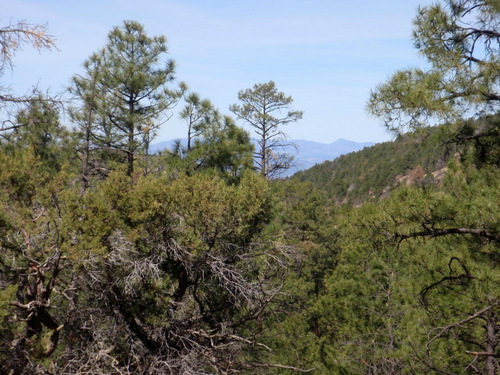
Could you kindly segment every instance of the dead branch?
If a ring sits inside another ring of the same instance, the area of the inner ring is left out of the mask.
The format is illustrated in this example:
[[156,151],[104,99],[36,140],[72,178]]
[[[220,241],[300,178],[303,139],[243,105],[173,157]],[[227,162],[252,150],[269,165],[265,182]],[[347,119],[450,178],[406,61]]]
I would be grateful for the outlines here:
[[437,328],[435,329],[440,329],[440,332],[430,339],[426,344],[427,352],[430,353],[430,345],[436,340],[441,337],[455,327],[459,327],[477,318],[483,316],[487,312],[500,305],[500,301],[499,301],[479,311],[460,321],[456,322],[444,327]]
[[11,68],[14,66],[12,61],[15,56],[16,52],[22,50],[23,45],[29,45],[38,50],[46,49],[50,50],[57,49],[54,37],[48,33],[47,25],[29,24],[24,19],[14,25],[10,25],[6,27],[0,28],[0,71],[6,67]]
[[303,369],[292,366],[288,366],[284,365],[267,363],[253,363],[250,365],[244,367],[250,368],[248,369],[259,367],[264,368],[262,367],[269,368],[279,368],[284,369],[305,373],[311,372],[317,369],[317,367],[316,367],[309,369]]
[[483,352],[465,351],[468,354],[478,356],[487,356],[500,357],[500,355],[496,353]]

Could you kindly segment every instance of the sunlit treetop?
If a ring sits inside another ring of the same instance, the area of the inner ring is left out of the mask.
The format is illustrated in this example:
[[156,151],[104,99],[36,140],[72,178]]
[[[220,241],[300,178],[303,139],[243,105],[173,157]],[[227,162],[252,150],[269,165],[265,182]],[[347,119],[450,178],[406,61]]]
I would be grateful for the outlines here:
[[444,0],[433,5],[420,8],[415,19],[413,36],[414,44],[427,63],[427,69],[413,68],[398,71],[390,77],[388,81],[379,85],[371,93],[367,108],[370,113],[381,118],[388,130],[397,134],[434,123],[450,121],[466,117],[474,117],[498,111],[500,100],[499,80],[500,76],[500,0]]

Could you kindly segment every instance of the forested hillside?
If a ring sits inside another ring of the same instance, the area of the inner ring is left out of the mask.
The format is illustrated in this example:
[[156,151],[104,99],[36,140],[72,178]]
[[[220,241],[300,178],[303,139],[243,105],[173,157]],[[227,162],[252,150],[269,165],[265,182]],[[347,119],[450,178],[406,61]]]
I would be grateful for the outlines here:
[[[359,151],[343,155],[333,160],[324,162],[304,171],[297,172],[292,178],[297,181],[310,182],[317,189],[321,190],[338,204],[345,204],[358,205],[366,201],[375,200],[389,196],[391,191],[402,185],[415,185],[422,186],[440,184],[447,171],[447,164],[453,160],[460,162],[465,157],[472,147],[479,158],[493,160],[499,157],[495,153],[488,155],[486,149],[492,140],[476,139],[470,134],[479,133],[486,128],[491,130],[491,124],[499,121],[498,116],[487,116],[476,120],[470,120],[464,123],[420,129],[416,132],[400,135],[393,141],[377,144]],[[448,133],[451,126],[457,133],[452,135]]]
[[370,199],[377,199],[387,196],[391,190],[401,184],[408,184],[437,183],[441,175],[440,171],[445,168],[447,160],[454,155],[455,145],[445,145],[441,143],[435,128],[428,128],[416,134],[406,134],[399,137],[394,141],[377,144],[359,151],[343,155],[331,161],[326,161],[307,170],[298,172],[293,177],[294,181],[311,182],[316,189],[320,189],[330,198],[339,203],[359,204]]
[[[288,179],[274,178],[291,164],[290,155],[279,153],[287,143],[281,125],[298,120],[303,112],[289,109],[293,99],[278,90],[273,81],[239,92],[240,102],[230,109],[241,120],[250,121],[260,139],[255,149],[250,134],[175,77],[175,62],[164,58],[168,48],[164,36],[148,36],[143,25],[131,20],[111,29],[105,46],[85,60],[83,72],[76,72],[71,84],[72,106],[40,93],[22,97],[0,90],[1,115],[0,146],[0,374],[318,374],[498,374],[500,370],[500,68],[499,3],[487,0],[448,0],[419,10],[415,23],[415,45],[428,61],[429,71],[413,69],[397,72],[372,92],[367,106],[396,136],[396,140],[336,159]],[[50,48],[55,45],[44,29],[22,24],[0,29],[2,73],[13,67],[12,60],[19,47]],[[160,155],[150,155],[149,146],[158,128],[168,119],[168,111],[179,102],[186,123],[188,146],[178,145]],[[62,110],[67,111],[72,127],[63,123]]]

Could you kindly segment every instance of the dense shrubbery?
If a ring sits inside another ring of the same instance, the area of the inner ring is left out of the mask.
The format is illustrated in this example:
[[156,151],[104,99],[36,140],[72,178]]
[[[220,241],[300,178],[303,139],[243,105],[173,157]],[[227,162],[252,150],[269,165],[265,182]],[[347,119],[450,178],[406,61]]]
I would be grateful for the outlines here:
[[[210,107],[209,116],[196,126],[196,135],[187,149],[179,147],[163,155],[147,155],[154,115],[136,103],[126,108],[104,93],[118,83],[97,76],[102,62],[107,70],[122,69],[104,56],[93,55],[86,79],[79,81],[81,106],[71,111],[81,127],[71,131],[62,126],[51,100],[30,101],[17,115],[18,125],[2,134],[0,149],[0,374],[281,374],[302,371],[318,374],[498,374],[500,339],[500,170],[499,115],[482,115],[474,120],[460,120],[435,128],[420,127],[417,132],[313,168],[290,179],[269,181],[251,168],[252,149],[248,135],[228,118],[222,118]],[[452,13],[483,8],[484,27],[499,15],[493,1],[448,1]],[[124,29],[109,34],[116,39],[130,32],[129,43],[139,37],[144,54],[150,41],[137,23],[125,24]],[[448,106],[418,110],[420,96],[407,90],[401,100],[418,117]],[[371,105],[386,113],[390,128],[395,126],[389,110],[401,110],[394,101],[377,105],[375,93]],[[442,14],[443,9],[434,7],[420,10],[421,23]],[[134,85],[154,83],[131,66],[137,75]],[[394,91],[397,80],[380,88],[380,94]],[[416,88],[431,82],[420,71]],[[447,27],[438,38],[450,31],[450,19],[441,19]],[[482,73],[492,77],[493,60]],[[167,91],[168,97],[175,101],[181,92]],[[438,169],[444,173],[438,178],[430,175]],[[474,86],[474,101],[481,94]],[[162,38],[154,42],[162,51]]]

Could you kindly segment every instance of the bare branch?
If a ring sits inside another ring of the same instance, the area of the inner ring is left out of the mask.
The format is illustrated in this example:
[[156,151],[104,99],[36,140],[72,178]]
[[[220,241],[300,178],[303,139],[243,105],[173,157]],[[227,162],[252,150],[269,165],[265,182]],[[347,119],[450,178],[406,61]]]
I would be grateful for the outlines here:
[[484,230],[472,228],[451,228],[447,229],[432,229],[424,231],[407,234],[396,234],[402,240],[419,237],[436,237],[448,235],[453,234],[470,234],[476,236],[483,237],[493,241],[500,241],[500,235],[498,234],[489,232]]
[[284,369],[305,373],[311,372],[317,369],[317,367],[316,367],[309,369],[303,369],[292,366],[288,366],[284,365],[267,363],[252,363],[252,365],[247,367],[250,368],[262,367],[271,368],[279,368]]
[[479,311],[460,321],[449,325],[444,327],[438,328],[436,329],[440,329],[439,333],[433,337],[427,342],[426,347],[429,354],[430,351],[430,345],[436,340],[441,337],[452,329],[463,325],[473,320],[482,316],[487,312],[500,305],[500,301],[497,302]]
[[48,33],[47,25],[28,24],[24,19],[14,25],[10,25],[6,27],[0,28],[0,72],[6,67],[11,68],[14,66],[12,61],[17,51],[22,50],[23,45],[27,44],[38,50],[46,49],[50,50],[58,48],[55,45],[54,37]]

